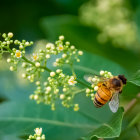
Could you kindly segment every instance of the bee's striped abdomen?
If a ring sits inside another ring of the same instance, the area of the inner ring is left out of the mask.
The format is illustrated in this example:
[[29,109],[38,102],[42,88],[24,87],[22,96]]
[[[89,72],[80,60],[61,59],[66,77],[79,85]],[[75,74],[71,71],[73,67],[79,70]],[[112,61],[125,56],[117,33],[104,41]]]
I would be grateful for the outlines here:
[[93,102],[95,106],[99,108],[100,107],[101,107],[109,101],[112,96],[111,92],[110,91],[106,86],[102,85],[101,88],[100,86],[96,94],[95,95],[94,102]]

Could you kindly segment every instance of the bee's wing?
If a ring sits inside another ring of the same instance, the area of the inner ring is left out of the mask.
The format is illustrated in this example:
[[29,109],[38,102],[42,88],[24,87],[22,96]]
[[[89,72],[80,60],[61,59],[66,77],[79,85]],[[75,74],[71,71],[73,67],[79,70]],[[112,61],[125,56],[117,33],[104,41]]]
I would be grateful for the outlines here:
[[114,93],[114,95],[112,97],[111,101],[109,103],[110,110],[114,113],[117,112],[119,105],[119,94],[118,93]]
[[92,77],[93,78],[96,76],[99,78],[101,79],[99,80],[103,82],[109,79],[107,78],[102,77],[104,76],[96,75],[84,75],[84,79],[88,82],[92,84],[95,82],[92,81]]
[[92,78],[94,78],[94,75],[84,75],[84,79],[88,82],[92,84],[93,82],[92,83]]

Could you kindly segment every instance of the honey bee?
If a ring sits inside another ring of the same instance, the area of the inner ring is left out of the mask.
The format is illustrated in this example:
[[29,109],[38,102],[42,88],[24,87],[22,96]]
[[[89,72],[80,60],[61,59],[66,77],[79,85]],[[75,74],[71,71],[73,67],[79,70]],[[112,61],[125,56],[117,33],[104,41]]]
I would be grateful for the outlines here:
[[[124,85],[126,84],[127,80],[124,75],[117,75],[119,76],[115,76],[109,79],[104,79],[100,82],[98,84],[98,89],[95,95],[94,101],[93,102],[95,106],[95,107],[99,108],[106,104],[109,100],[109,105],[110,109],[113,113],[117,112],[119,105],[119,95],[122,91]],[[85,79],[87,80],[86,76]]]

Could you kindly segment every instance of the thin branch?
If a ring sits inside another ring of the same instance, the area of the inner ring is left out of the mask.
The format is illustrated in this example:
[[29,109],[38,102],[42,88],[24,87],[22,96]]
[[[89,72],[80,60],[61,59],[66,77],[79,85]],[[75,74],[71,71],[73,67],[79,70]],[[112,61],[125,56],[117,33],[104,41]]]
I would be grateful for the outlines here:
[[[32,65],[35,66],[35,63],[26,58],[25,56],[22,56],[22,58],[25,61],[30,64]],[[88,85],[79,79],[77,79],[77,81],[80,84],[88,88],[92,88]],[[52,70],[46,67],[46,66],[40,66],[39,68],[41,68],[49,72],[51,72]],[[6,48],[10,53],[14,52],[9,48],[9,46],[6,47]],[[74,69],[72,68],[72,72],[73,72],[73,74],[75,74]],[[73,66],[72,67],[73,67]]]
[[[76,79],[78,83],[86,87],[91,88],[91,87],[80,80],[78,79]],[[26,57],[23,56],[22,59],[31,64],[34,66],[35,66],[35,63],[34,63],[26,58]],[[42,66],[39,67],[49,72],[53,71],[52,70],[46,67]]]
[[136,105],[140,100],[140,93],[138,93],[137,97],[131,100],[125,108],[125,112],[124,113],[125,115],[135,107]]

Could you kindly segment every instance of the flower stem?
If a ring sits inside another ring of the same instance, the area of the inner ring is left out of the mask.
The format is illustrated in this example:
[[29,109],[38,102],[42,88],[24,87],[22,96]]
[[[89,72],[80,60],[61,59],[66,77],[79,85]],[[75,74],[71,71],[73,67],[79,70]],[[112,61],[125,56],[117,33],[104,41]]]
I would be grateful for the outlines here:
[[[33,65],[34,67],[35,65],[35,63],[34,63],[26,58],[26,57],[23,56],[22,59],[27,62]],[[50,72],[53,71],[48,68],[43,66],[38,67],[46,70],[46,71]]]
[[[91,88],[90,86],[86,84],[82,81],[78,79],[76,79],[78,83],[86,87]],[[35,63],[34,63],[26,58],[26,57],[23,56],[22,59],[31,64],[34,66],[35,66]],[[53,71],[52,70],[44,66],[41,66],[39,67],[49,72]]]

